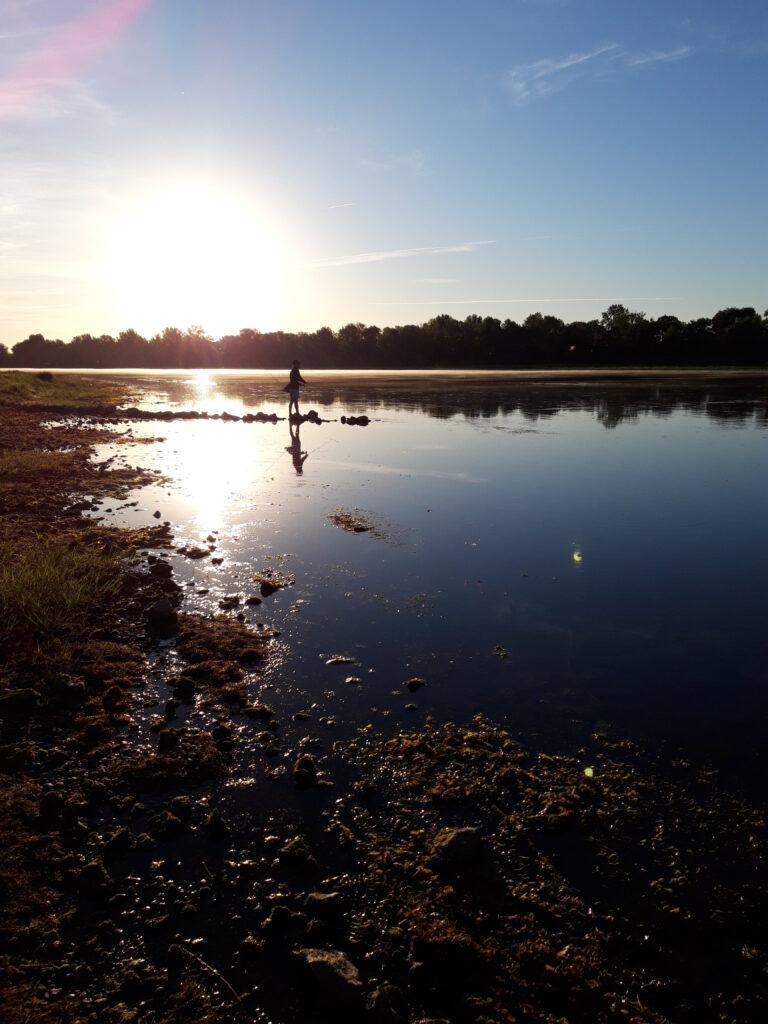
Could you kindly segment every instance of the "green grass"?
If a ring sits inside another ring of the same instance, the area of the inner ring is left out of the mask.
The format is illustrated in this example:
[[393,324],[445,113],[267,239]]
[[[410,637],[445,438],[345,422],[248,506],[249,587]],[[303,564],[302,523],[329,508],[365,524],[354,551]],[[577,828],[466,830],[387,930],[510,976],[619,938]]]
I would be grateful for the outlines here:
[[124,390],[119,384],[76,374],[52,374],[44,371],[39,373],[15,371],[0,372],[0,403],[19,406],[42,404],[65,407],[73,407],[106,403],[113,404],[122,398]]
[[44,647],[54,639],[68,637],[84,626],[87,613],[116,594],[120,586],[117,554],[107,554],[99,548],[72,547],[66,543],[50,539],[30,540],[21,545],[7,533],[0,540],[0,642],[17,647]]

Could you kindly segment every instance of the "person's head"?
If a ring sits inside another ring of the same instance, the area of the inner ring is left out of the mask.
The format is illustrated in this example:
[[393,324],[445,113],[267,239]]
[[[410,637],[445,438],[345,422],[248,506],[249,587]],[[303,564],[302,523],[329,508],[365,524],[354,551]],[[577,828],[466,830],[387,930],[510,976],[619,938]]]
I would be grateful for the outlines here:
[[293,361],[293,365],[294,367],[298,367],[300,366],[300,362],[298,359],[294,359]]

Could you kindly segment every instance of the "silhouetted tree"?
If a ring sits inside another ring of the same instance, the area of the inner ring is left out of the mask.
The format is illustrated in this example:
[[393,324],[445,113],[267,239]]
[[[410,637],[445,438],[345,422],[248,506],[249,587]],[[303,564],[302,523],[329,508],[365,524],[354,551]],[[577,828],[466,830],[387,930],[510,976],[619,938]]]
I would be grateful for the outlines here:
[[285,369],[298,356],[306,367],[325,368],[526,367],[554,367],[640,364],[653,365],[765,365],[768,361],[768,310],[761,317],[753,307],[729,307],[718,312],[712,319],[702,318],[685,323],[674,316],[663,315],[653,321],[619,303],[609,306],[598,321],[565,323],[557,317],[534,312],[522,323],[471,314],[461,322],[448,314],[437,315],[422,325],[406,324],[382,329],[358,322],[345,325],[337,332],[326,326],[311,333],[261,332],[248,327],[214,341],[199,325],[185,331],[169,326],[148,341],[131,328],[118,336],[81,334],[66,345],[34,333],[9,351],[0,345],[0,365],[74,368],[78,367],[203,368]]

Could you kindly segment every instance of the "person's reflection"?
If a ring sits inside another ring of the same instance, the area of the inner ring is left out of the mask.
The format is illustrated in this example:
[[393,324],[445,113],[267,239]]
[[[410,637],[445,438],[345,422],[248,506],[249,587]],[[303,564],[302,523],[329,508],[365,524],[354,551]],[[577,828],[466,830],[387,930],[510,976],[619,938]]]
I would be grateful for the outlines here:
[[291,441],[291,445],[285,449],[291,454],[294,468],[297,474],[302,474],[303,470],[303,465],[308,456],[308,452],[302,452],[300,443],[299,424],[296,425],[294,434],[294,426],[289,420],[289,426]]

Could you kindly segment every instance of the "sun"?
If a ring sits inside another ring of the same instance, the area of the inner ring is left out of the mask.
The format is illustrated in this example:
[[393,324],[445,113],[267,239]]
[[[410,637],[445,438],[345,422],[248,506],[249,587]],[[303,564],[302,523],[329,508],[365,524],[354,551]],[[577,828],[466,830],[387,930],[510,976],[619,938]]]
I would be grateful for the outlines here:
[[245,326],[267,331],[279,327],[280,301],[280,254],[269,227],[251,203],[230,193],[199,186],[176,186],[154,192],[129,205],[114,226],[108,274],[120,322],[150,336],[168,326],[183,328],[199,324],[214,337],[237,332]]

